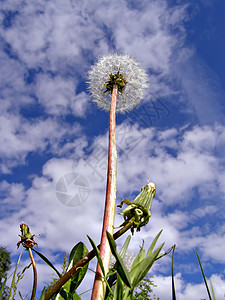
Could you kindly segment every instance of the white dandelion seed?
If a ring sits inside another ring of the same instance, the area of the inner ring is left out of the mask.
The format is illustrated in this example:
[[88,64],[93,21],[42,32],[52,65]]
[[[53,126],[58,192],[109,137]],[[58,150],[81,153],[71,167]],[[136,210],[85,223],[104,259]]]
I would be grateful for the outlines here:
[[122,91],[118,93],[117,98],[116,112],[123,113],[131,110],[139,104],[143,100],[145,93],[146,88],[148,87],[147,82],[147,75],[145,71],[136,60],[127,55],[111,54],[113,55],[105,56],[99,59],[97,63],[93,65],[88,77],[89,89],[91,93],[93,102],[95,102],[98,106],[100,108],[107,111],[110,111],[111,99],[111,92],[106,90],[106,82],[110,81],[110,75],[116,75],[118,71],[120,75],[122,75],[125,81],[125,85]]

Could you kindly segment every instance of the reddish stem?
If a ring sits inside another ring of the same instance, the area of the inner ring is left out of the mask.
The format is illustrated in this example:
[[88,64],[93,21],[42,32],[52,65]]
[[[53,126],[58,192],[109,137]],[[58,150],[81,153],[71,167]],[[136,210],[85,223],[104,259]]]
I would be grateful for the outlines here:
[[[112,93],[109,121],[109,135],[108,158],[108,163],[107,184],[106,193],[105,208],[103,224],[101,240],[100,247],[100,256],[103,262],[103,265],[106,273],[108,272],[110,260],[110,249],[109,244],[107,240],[106,231],[113,234],[114,219],[115,214],[116,194],[116,163],[117,159],[116,146],[116,103],[118,90],[118,86],[114,85]],[[105,285],[103,282],[102,272],[98,263],[97,266],[94,284],[92,292],[92,300],[104,299],[103,298],[105,291]]]
[[29,247],[28,249],[32,265],[33,269],[33,287],[32,291],[31,300],[34,300],[35,298],[36,291],[37,287],[37,272],[35,263],[32,252],[31,248]]

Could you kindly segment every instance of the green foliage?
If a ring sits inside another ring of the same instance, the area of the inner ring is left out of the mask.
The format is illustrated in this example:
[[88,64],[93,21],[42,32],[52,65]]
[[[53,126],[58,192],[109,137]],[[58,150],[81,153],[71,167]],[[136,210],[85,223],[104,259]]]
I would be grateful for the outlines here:
[[9,289],[6,285],[7,277],[7,273],[10,267],[11,263],[10,254],[4,247],[0,246],[0,299],[6,300],[8,297]]
[[159,298],[155,298],[153,295],[154,298],[152,298],[151,294],[153,293],[152,287],[154,287],[156,286],[150,278],[153,278],[153,276],[146,276],[139,284],[135,289],[134,291],[133,300],[159,300]]
[[[22,254],[23,253],[21,253],[17,261],[17,262],[16,266],[12,275],[13,275],[13,276],[11,284],[9,291],[8,300],[13,299],[14,299],[14,298],[16,294],[18,282],[23,278],[23,273],[24,273],[26,269],[25,267],[21,274],[19,272],[18,275],[17,272],[18,267]],[[17,274],[17,280],[16,279],[16,274]]]
[[36,250],[32,248],[32,252],[33,251],[46,263],[56,272],[59,277],[61,277],[61,274],[60,273],[48,259],[49,258],[46,258],[43,254]]
[[8,270],[9,270],[11,263],[10,254],[4,247],[0,246],[0,284],[2,281],[2,279],[6,278]]
[[105,271],[102,260],[100,256],[100,252],[98,248],[92,239],[88,236],[87,236],[93,248],[95,255],[96,256],[102,272],[104,277],[105,277]]
[[172,261],[172,299],[175,300],[176,300],[175,284],[174,277],[174,267],[173,269],[174,265],[174,257],[175,249],[176,245],[173,246]]
[[[88,264],[86,264],[82,269],[64,284],[60,291],[56,296],[55,299],[60,300],[64,299],[69,300],[78,300],[81,298],[77,295],[76,290],[81,283],[86,274],[88,268]],[[88,253],[88,251],[85,245],[81,242],[80,242],[74,246],[70,253],[69,257],[68,266],[67,263],[67,256],[65,253],[63,264],[63,268],[62,273],[61,275],[53,265],[46,257],[39,253],[38,254],[57,274],[60,277],[64,274],[70,269]],[[54,279],[53,279],[51,283],[52,284],[47,287],[49,288],[58,280]],[[36,249],[35,252],[37,252]],[[43,290],[42,293],[43,295]]]
[[210,280],[210,282],[212,290],[212,292],[213,296],[212,297],[208,286],[208,285],[203,269],[199,256],[196,250],[196,255],[198,260],[201,271],[204,281],[207,291],[208,295],[210,300],[216,300],[214,292],[213,286],[211,282]]
[[117,247],[115,242],[112,236],[109,232],[106,232],[107,236],[110,246],[112,253],[116,260],[116,269],[118,274],[125,285],[130,288],[132,287],[131,282],[131,280],[128,271],[122,258],[120,254],[117,252],[116,247]]
[[[154,249],[162,231],[160,231],[153,241],[148,250],[146,256],[144,249],[144,242],[138,254],[134,260],[131,267],[130,271],[127,270],[123,261],[123,255],[124,255],[129,243],[129,240],[126,240],[124,245],[120,253],[118,253],[116,248],[116,244],[111,235],[107,232],[107,237],[109,242],[112,253],[116,260],[116,262],[112,270],[108,274],[108,284],[111,290],[114,287],[113,295],[108,292],[106,294],[105,299],[130,300],[135,299],[151,299],[149,295],[151,291],[150,284],[149,280],[143,281],[154,263],[158,259],[168,254],[171,250],[160,256],[160,252],[164,244],[161,244],[158,248]],[[144,290],[144,286],[148,287],[147,293]]]

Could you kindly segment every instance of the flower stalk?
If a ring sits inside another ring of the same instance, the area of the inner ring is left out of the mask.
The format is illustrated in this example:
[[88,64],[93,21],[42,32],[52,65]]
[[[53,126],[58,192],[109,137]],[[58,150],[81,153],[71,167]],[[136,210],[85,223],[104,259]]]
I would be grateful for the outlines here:
[[[112,234],[114,226],[115,207],[116,201],[116,163],[117,159],[116,144],[116,112],[123,113],[132,109],[140,103],[143,99],[144,91],[147,86],[147,76],[144,70],[140,68],[139,64],[133,59],[127,55],[122,55],[115,54],[104,57],[102,57],[89,73],[89,88],[92,95],[93,101],[97,103],[100,108],[110,111],[109,122],[109,137],[108,160],[107,186],[106,191],[105,207],[100,249],[100,255],[106,275],[109,269],[110,255],[111,251],[107,240],[106,231]],[[97,300],[104,299],[105,289],[106,286],[103,280],[102,272],[98,263],[97,265],[96,274],[92,294],[92,300]]]
[[[117,163],[116,140],[116,104],[118,89],[118,85],[115,84],[113,87],[109,121],[109,136],[108,157],[108,161],[107,184],[106,192],[105,207],[103,225],[102,232],[100,248],[100,256],[102,260],[106,274],[109,268],[110,258],[110,247],[107,239],[106,232],[107,231],[113,235],[114,222],[116,199],[116,167]],[[92,300],[104,298],[103,297],[105,290],[105,285],[103,281],[102,273],[99,263],[97,266],[94,284],[92,292]]]
[[31,248],[28,248],[29,254],[31,261],[33,269],[33,286],[32,291],[31,300],[35,300],[36,291],[37,287],[37,273],[35,261],[33,256]]

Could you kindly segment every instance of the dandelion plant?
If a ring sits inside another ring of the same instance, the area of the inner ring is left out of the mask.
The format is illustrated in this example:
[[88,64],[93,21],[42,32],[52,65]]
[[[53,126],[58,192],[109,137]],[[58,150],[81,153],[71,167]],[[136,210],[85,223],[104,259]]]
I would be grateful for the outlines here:
[[32,235],[29,228],[26,224],[22,223],[23,224],[20,224],[21,235],[18,235],[22,238],[21,239],[17,244],[17,249],[21,243],[23,247],[27,250],[28,250],[31,261],[31,263],[33,267],[33,285],[32,294],[30,299],[33,300],[35,299],[35,297],[37,286],[37,272],[34,258],[32,252],[31,248],[32,249],[34,245],[37,246],[37,244],[34,240],[35,235],[36,236],[39,237],[39,235],[37,234]]
[[[107,181],[105,207],[100,249],[100,256],[102,260],[104,268],[107,272],[109,267],[110,255],[110,248],[107,239],[106,232],[113,233],[116,198],[116,166],[117,162],[116,141],[116,112],[120,113],[124,113],[131,110],[140,103],[144,96],[144,92],[147,87],[147,77],[146,73],[141,67],[137,61],[127,55],[123,55],[113,54],[114,55],[105,56],[99,59],[97,63],[93,65],[92,69],[89,73],[89,88],[92,96],[92,100],[97,103],[98,107],[107,111],[110,111],[109,120],[109,134],[108,157],[108,164]],[[97,266],[95,280],[92,295],[92,299],[99,299],[103,298],[104,292],[104,285],[102,281],[102,273],[99,264]]]

